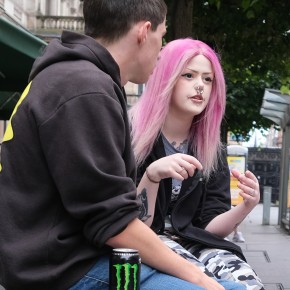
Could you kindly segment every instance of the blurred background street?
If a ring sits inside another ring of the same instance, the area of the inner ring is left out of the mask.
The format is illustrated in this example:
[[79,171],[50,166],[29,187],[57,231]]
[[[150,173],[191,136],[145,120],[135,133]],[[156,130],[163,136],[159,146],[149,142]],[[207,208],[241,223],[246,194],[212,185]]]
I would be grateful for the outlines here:
[[242,223],[239,227],[239,229],[242,233],[245,239],[245,243],[237,243],[243,250],[248,262],[256,271],[264,283],[266,290],[290,290],[290,272],[289,268],[290,262],[290,235],[277,224],[278,220],[278,206],[271,206],[270,213],[269,225],[263,225],[263,204],[259,204]]

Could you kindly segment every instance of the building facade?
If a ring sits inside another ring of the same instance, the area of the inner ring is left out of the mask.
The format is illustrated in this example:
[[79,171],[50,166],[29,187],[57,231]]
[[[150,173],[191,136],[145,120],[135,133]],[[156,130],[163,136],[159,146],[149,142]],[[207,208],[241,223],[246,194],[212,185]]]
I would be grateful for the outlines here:
[[1,0],[0,5],[7,16],[17,23],[18,23],[30,31],[35,35],[43,39],[48,42],[53,38],[58,38],[60,35],[62,30],[65,29],[83,32],[84,27],[84,23],[82,15],[83,2],[79,0],[56,0],[52,1],[48,0]]

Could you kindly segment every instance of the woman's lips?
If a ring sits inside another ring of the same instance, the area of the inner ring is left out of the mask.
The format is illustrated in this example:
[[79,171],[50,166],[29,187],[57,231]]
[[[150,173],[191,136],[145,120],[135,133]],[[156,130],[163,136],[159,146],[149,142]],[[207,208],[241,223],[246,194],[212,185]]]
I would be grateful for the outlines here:
[[191,97],[190,98],[190,99],[195,101],[202,102],[204,99],[202,95],[196,95]]

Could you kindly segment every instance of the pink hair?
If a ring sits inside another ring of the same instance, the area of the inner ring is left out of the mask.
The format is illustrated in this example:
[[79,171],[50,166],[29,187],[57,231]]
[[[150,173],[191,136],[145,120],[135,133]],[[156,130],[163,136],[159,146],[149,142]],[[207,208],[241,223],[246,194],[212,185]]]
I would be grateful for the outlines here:
[[215,51],[206,44],[200,41],[188,38],[171,41],[165,46],[160,53],[160,57],[153,73],[146,84],[144,92],[138,101],[129,111],[132,128],[132,142],[137,164],[138,166],[142,164],[151,151],[156,140],[159,136],[169,109],[172,92],[176,82],[189,61],[194,57],[201,54],[205,56],[211,63],[214,74],[214,77],[210,99],[208,105],[202,113],[194,117],[189,135],[190,144],[195,156],[203,165],[205,177],[209,177],[210,173],[217,168],[217,163],[221,152],[220,129],[221,123],[225,110],[226,96],[225,82],[223,72],[219,60]]

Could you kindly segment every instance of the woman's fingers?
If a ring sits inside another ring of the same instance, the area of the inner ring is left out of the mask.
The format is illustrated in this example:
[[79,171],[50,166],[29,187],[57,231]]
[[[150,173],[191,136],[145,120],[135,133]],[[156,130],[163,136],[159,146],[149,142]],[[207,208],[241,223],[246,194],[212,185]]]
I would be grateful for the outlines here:
[[189,165],[194,166],[194,169],[197,169],[202,170],[203,168],[201,163],[194,157],[190,155],[186,154],[180,154],[180,157],[181,159],[186,161]]
[[175,153],[177,154],[170,155],[157,160],[150,165],[150,173],[158,180],[171,177],[180,180],[186,179],[190,176],[194,175],[196,169],[202,170],[202,166],[200,162],[194,157],[189,155],[180,153]]
[[233,176],[239,180],[238,186],[241,190],[240,194],[242,197],[250,202],[252,202],[256,203],[260,198],[260,194],[259,183],[256,177],[252,172],[247,170],[244,175],[238,171],[233,169],[231,172],[232,172]]

